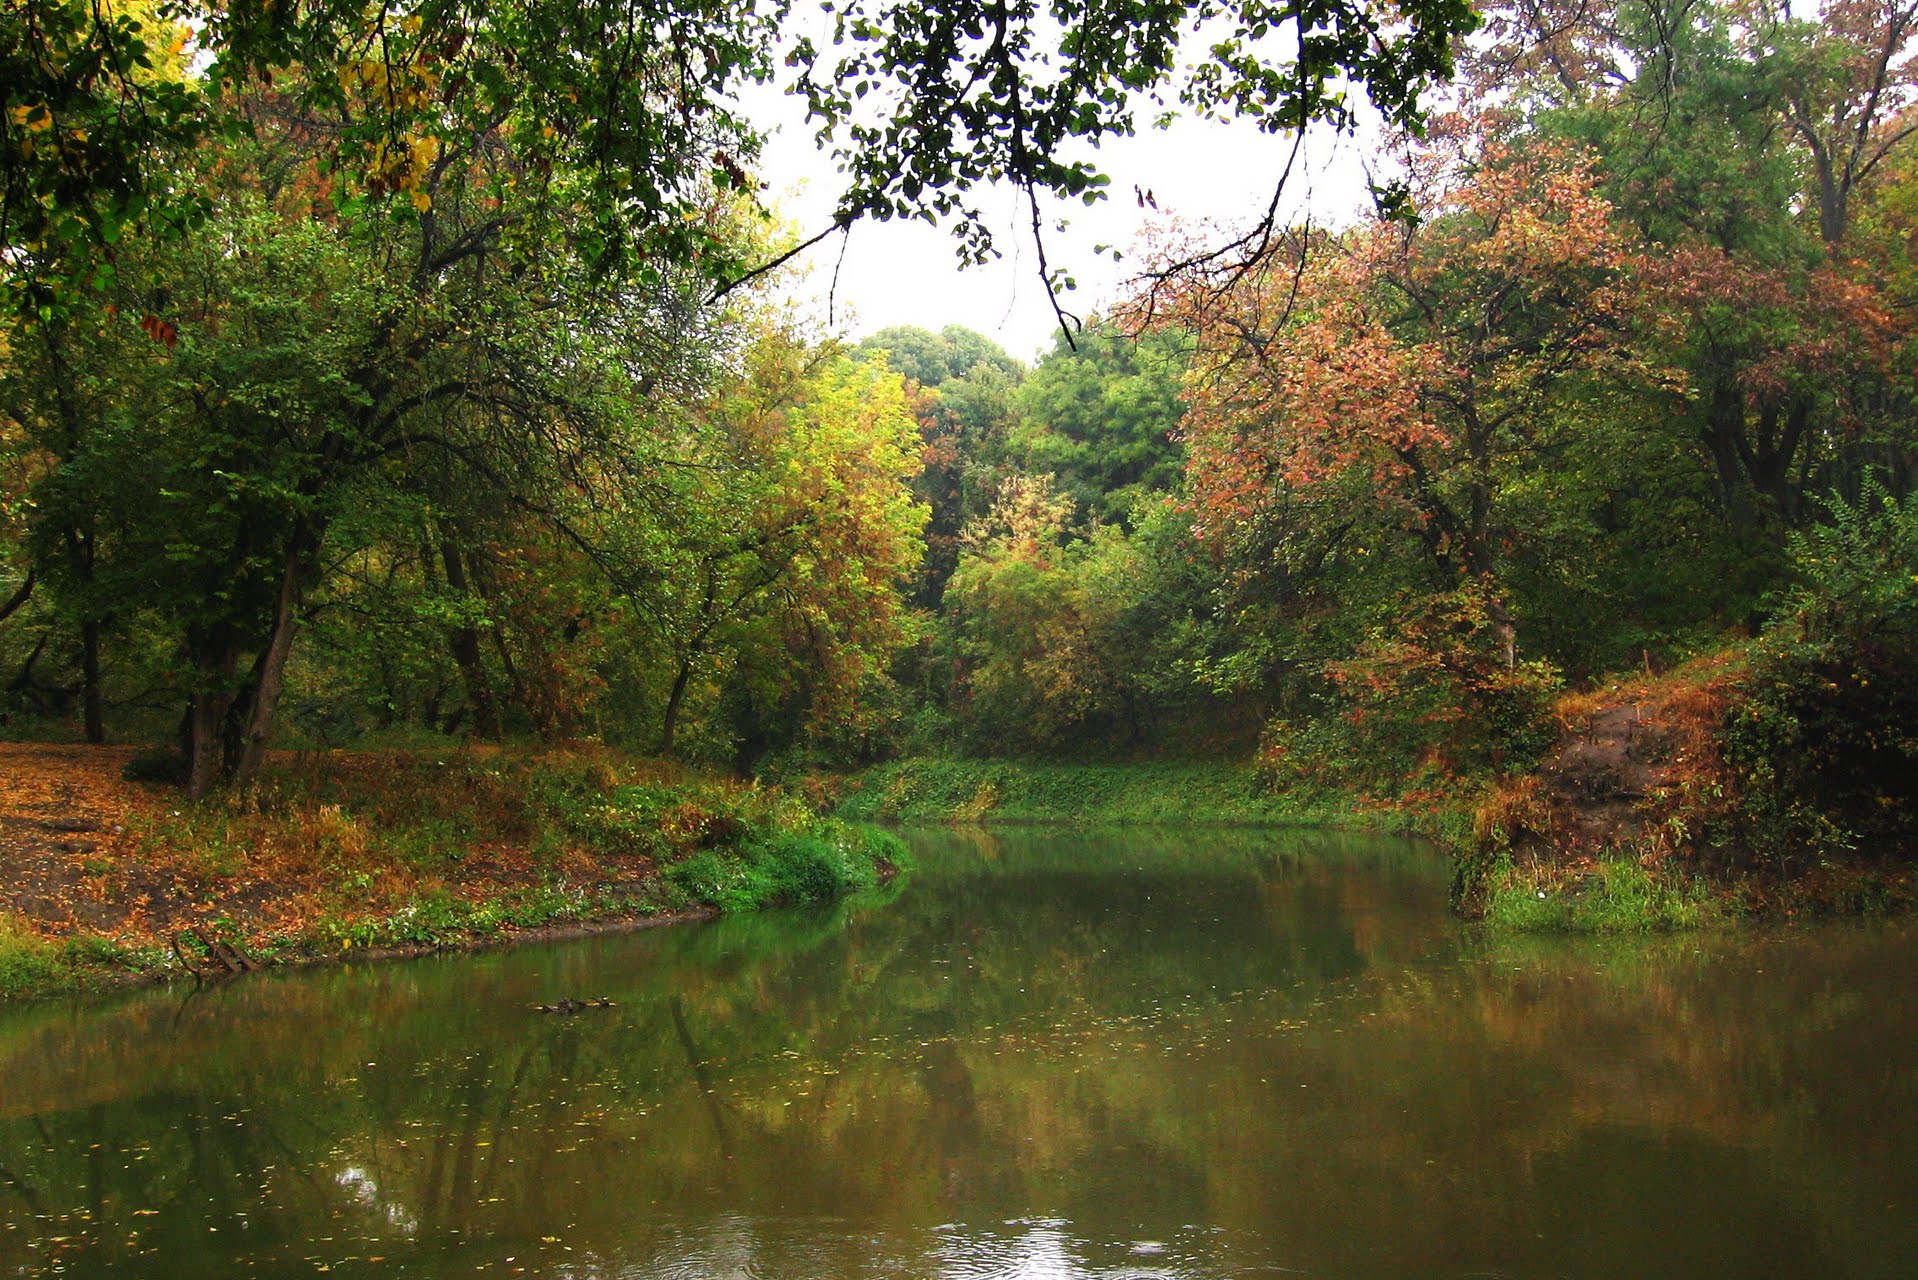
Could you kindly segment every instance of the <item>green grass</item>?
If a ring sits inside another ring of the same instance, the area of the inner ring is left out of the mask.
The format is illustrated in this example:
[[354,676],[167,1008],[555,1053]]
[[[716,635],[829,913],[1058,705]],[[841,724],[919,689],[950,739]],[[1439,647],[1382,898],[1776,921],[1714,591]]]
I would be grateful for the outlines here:
[[1325,792],[1272,792],[1256,768],[1212,762],[1171,761],[1115,765],[1085,765],[920,758],[880,765],[856,778],[834,811],[841,817],[917,824],[983,823],[1093,823],[1115,825],[1337,825],[1352,828],[1403,828],[1413,823],[1413,815],[1380,807],[1361,807],[1347,798]]
[[64,985],[68,981],[69,967],[64,961],[60,945],[41,939],[15,918],[0,915],[0,998]]
[[[557,925],[613,922],[710,908],[729,913],[833,897],[874,886],[907,863],[904,845],[889,834],[820,815],[806,800],[786,790],[694,775],[674,766],[598,753],[541,757],[448,755],[301,759],[273,770],[251,794],[211,803],[163,805],[136,824],[140,850],[152,865],[174,865],[208,897],[203,927],[262,963],[293,963],[371,950],[453,947]],[[186,972],[162,935],[140,936],[141,947],[89,933],[45,940],[22,918],[0,915],[0,997],[69,990],[133,976],[166,977]],[[230,890],[257,881],[277,886],[271,916]]]
[[132,947],[116,939],[92,933],[74,935],[58,942],[40,938],[15,916],[0,915],[0,998],[47,994],[101,985],[127,973],[161,969],[170,964],[170,958],[159,948]]
[[1547,882],[1514,869],[1507,860],[1495,867],[1483,919],[1491,930],[1521,933],[1571,933],[1618,934],[1697,929],[1726,922],[1725,908],[1711,897],[1703,882],[1652,873],[1630,859],[1601,860],[1594,873],[1570,882]]

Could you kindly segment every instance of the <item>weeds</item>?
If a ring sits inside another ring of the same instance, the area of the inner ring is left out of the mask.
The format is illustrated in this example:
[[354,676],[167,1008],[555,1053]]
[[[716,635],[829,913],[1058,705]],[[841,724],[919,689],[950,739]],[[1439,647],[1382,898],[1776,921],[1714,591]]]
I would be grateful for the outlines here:
[[845,818],[931,824],[966,822],[1225,825],[1324,824],[1402,828],[1424,818],[1385,804],[1363,807],[1341,793],[1300,790],[1273,792],[1257,769],[1213,763],[1174,761],[1117,765],[1077,765],[921,758],[881,765],[860,776],[841,799],[836,812]]

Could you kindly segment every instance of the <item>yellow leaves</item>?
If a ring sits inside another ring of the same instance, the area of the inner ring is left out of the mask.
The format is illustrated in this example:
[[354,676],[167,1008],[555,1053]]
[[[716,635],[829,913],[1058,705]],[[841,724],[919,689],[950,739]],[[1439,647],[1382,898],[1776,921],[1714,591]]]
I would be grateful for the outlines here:
[[12,108],[10,114],[14,125],[26,128],[30,132],[44,132],[52,128],[53,122],[52,116],[44,104],[21,104]]
[[431,175],[431,170],[441,156],[442,145],[437,138],[425,135],[409,134],[399,139],[380,142],[374,147],[367,172],[368,185],[376,192],[402,191],[411,193],[412,203],[422,214],[432,207],[432,197],[423,189]]
[[406,62],[393,62],[380,58],[365,58],[342,63],[337,70],[340,86],[348,95],[362,97],[390,111],[401,112],[419,111],[430,105],[441,84],[441,75],[432,69]]
[[337,75],[342,89],[350,93],[357,91],[377,91],[385,87],[389,79],[389,73],[384,61],[365,59],[350,62],[340,65]]

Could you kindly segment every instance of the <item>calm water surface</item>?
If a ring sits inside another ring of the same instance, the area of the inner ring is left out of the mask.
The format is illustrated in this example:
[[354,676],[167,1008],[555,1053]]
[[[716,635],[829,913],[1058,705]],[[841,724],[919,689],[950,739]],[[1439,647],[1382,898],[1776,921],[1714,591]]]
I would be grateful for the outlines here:
[[[0,1009],[0,1275],[713,1277],[1918,1276],[1918,933],[1910,923],[1805,927],[1703,939],[1493,944],[1447,918],[1443,861],[1408,841],[1298,834],[1069,835],[918,836],[920,870],[883,895],[825,909],[486,954],[254,979],[209,992]],[[564,997],[612,997],[615,1006],[560,1018],[528,1007]]]

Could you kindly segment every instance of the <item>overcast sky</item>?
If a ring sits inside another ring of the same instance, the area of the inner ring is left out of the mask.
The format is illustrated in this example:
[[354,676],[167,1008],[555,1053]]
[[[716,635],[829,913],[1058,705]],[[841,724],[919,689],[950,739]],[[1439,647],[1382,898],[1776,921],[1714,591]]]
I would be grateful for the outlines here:
[[[979,198],[1004,257],[995,263],[960,271],[950,230],[921,223],[858,223],[844,242],[833,236],[807,254],[805,276],[791,290],[816,299],[821,317],[830,291],[835,331],[853,339],[887,326],[909,324],[934,329],[957,323],[993,337],[1013,355],[1027,362],[1051,347],[1058,328],[1039,277],[1027,213],[1016,192],[999,188]],[[1082,316],[1106,310],[1138,267],[1134,258],[1118,264],[1094,255],[1095,245],[1131,246],[1151,218],[1174,214],[1186,221],[1205,219],[1243,226],[1265,210],[1291,145],[1245,125],[1186,120],[1165,131],[1109,141],[1094,157],[1111,177],[1110,198],[1090,208],[1076,201],[1053,206],[1071,225],[1047,238],[1048,261],[1071,272],[1079,287],[1061,299],[1066,309]],[[827,227],[840,182],[829,156],[818,154],[793,100],[766,98],[754,109],[774,130],[760,167],[773,204],[808,237]],[[1314,136],[1289,187],[1287,203],[1295,213],[1309,201],[1314,221],[1347,221],[1369,205],[1358,141]],[[1159,212],[1139,208],[1134,187],[1153,192]]]

